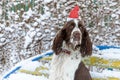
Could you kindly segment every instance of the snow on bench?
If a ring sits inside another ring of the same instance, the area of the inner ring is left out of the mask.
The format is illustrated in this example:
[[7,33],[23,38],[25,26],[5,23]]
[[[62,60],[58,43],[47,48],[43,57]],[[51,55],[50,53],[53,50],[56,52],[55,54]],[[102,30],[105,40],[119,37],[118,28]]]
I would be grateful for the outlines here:
[[[84,58],[83,60],[86,65],[92,66],[92,68],[96,68],[94,69],[90,69],[90,72],[93,78],[93,80],[120,80],[120,49],[116,48],[113,48],[109,49],[105,49],[101,50],[96,53],[95,52],[92,56]],[[97,68],[97,71],[96,69]]]
[[[106,46],[97,46],[97,47],[99,50],[94,53],[93,54],[93,55],[89,57],[85,57],[83,60],[86,65],[90,66],[90,72],[92,76],[93,80],[120,80],[120,47],[108,46],[104,47]],[[50,66],[49,65],[51,61],[53,52],[52,50],[49,51],[42,54],[31,58],[21,62],[16,65],[13,69],[3,76],[2,80],[15,80],[15,79],[19,80],[19,79],[14,77],[13,75],[18,75],[16,76],[24,75],[28,78],[21,79],[24,80],[28,79],[29,78],[25,75],[28,75],[32,77],[33,77],[35,78],[31,80],[38,80],[38,75],[39,77],[39,79],[46,80],[48,80]],[[36,79],[35,77],[36,75]],[[25,74],[22,74],[23,73]]]

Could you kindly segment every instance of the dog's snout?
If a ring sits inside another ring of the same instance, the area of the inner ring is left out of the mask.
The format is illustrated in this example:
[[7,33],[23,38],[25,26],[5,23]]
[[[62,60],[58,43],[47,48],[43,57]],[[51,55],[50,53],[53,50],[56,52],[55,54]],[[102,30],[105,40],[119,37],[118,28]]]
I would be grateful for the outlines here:
[[80,32],[78,31],[74,31],[73,34],[73,38],[75,41],[79,41],[80,39]]
[[76,37],[81,35],[80,34],[79,31],[75,31],[74,33],[73,31],[73,35]]

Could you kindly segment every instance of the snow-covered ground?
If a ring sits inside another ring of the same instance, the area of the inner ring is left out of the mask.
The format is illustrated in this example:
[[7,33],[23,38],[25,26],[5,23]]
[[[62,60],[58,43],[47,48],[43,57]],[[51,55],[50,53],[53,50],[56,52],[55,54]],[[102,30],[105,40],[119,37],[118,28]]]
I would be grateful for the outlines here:
[[[2,78],[7,77],[5,78],[7,79],[1,79],[4,80],[48,80],[50,66],[50,62],[51,60],[47,58],[49,58],[52,53],[53,55],[53,51],[49,50],[51,51],[47,51],[47,52],[40,55],[35,56],[26,60],[24,60],[19,63],[13,68],[5,74],[4,74]],[[115,59],[113,58],[119,59],[120,55],[120,47],[119,49],[113,48],[111,48],[109,49],[98,50],[96,53],[93,53],[93,56],[97,56],[105,58],[111,58]],[[118,70],[113,71],[107,69],[103,70],[103,71],[99,73],[95,71],[91,71],[91,75],[94,77],[100,78],[104,78],[108,76],[111,77],[115,77],[120,78],[120,71]],[[20,67],[20,69],[15,71],[14,73],[11,73],[11,71],[13,71],[16,67]],[[42,73],[42,75],[37,74],[35,75],[35,72],[37,69],[39,73]],[[6,77],[9,73],[10,73],[12,74]],[[40,67],[45,67],[41,69],[40,68]],[[27,70],[22,72],[23,71],[20,70]],[[117,53],[117,57],[116,55]],[[33,71],[34,73],[32,73]],[[30,72],[27,72],[28,71]]]
[[50,66],[50,63],[43,60],[42,62],[43,56],[44,58],[51,55],[52,53],[53,55],[53,51],[51,50],[48,51],[47,52],[40,55],[35,56],[26,60],[24,60],[19,63],[14,66],[16,67],[14,67],[9,71],[2,76],[2,80],[47,80],[47,77],[43,75],[39,76],[29,74],[22,72],[19,71],[21,70],[25,70],[33,72],[38,68],[43,67],[43,66],[47,69],[45,70],[42,69],[42,70],[43,71],[39,70],[40,73],[49,74],[48,68],[49,70]]

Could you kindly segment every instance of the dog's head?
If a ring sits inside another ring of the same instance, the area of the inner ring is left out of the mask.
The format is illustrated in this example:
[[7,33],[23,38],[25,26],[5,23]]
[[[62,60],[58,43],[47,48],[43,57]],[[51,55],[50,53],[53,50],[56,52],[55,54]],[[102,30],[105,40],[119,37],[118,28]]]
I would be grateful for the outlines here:
[[72,47],[73,50],[75,50],[79,48],[80,48],[82,41],[82,26],[80,21],[79,23],[76,19],[76,21],[70,20],[72,21],[68,21],[63,28],[62,31],[63,34],[61,35],[64,35],[64,39],[67,45],[71,47]]
[[66,22],[64,26],[56,36],[55,41],[54,39],[53,49],[54,51],[60,49],[62,46],[63,41],[65,41],[65,44],[74,50],[74,51],[79,49],[81,54],[83,55],[81,56],[90,55],[91,55],[92,51],[92,45],[91,41],[89,37],[89,35],[82,22],[78,20],[71,20],[67,22],[67,24]]

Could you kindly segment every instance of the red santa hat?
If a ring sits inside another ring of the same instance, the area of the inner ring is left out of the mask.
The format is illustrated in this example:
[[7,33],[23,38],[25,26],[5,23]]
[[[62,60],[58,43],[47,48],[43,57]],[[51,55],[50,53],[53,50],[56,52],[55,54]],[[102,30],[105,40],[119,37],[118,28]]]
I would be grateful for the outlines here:
[[70,11],[69,18],[68,16],[67,21],[77,19],[79,19],[79,10],[80,10],[78,5],[77,5]]

